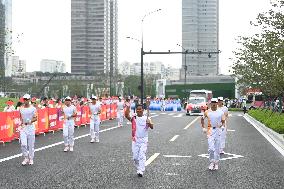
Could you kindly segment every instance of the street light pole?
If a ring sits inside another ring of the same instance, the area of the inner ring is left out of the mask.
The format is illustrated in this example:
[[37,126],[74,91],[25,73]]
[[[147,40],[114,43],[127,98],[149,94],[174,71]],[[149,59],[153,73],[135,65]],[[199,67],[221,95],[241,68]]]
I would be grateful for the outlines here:
[[157,9],[157,10],[150,12],[144,15],[141,21],[141,89],[140,87],[141,93],[141,103],[143,106],[144,90],[143,74],[143,63],[144,65],[143,58],[144,54],[143,43],[143,27],[144,19],[148,16],[154,13],[161,11],[161,9]]
[[[184,84],[186,85],[186,80],[188,80],[186,78],[187,76],[186,52],[184,56],[185,56],[184,60],[185,59],[184,71],[185,70],[185,81],[184,81]],[[187,51],[186,51],[187,52]]]
[[184,54],[184,59],[185,63],[184,67],[185,75],[184,85],[186,85],[186,82],[187,78],[186,80],[187,74],[187,68],[186,57],[188,52],[189,51],[182,46],[183,45],[177,44],[177,46],[181,47],[185,53]]

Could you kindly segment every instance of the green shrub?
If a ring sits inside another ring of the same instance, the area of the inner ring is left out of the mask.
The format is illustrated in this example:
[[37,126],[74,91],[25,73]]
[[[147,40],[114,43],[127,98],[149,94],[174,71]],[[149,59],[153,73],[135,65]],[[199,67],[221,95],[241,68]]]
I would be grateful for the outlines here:
[[273,112],[270,110],[261,109],[257,109],[255,110],[249,110],[249,115],[250,115],[265,125],[278,133],[283,134],[284,134],[284,114],[277,113]]

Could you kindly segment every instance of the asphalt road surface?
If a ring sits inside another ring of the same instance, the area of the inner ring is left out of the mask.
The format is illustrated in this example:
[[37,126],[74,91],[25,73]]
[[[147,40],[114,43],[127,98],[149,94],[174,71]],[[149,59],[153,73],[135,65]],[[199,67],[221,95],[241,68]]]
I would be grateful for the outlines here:
[[124,127],[117,127],[116,120],[103,122],[101,126],[100,143],[90,143],[89,127],[75,128],[75,136],[79,138],[75,140],[74,152],[63,153],[62,131],[41,135],[36,137],[34,165],[30,166],[22,166],[21,163],[23,159],[20,155],[20,146],[17,140],[0,147],[0,188],[117,188],[186,188],[273,188],[277,189],[284,188],[284,157],[251,125],[244,119],[242,113],[231,113],[229,119],[229,128],[225,150],[226,154],[222,155],[218,171],[208,171],[209,162],[207,152],[207,140],[200,127],[200,118],[196,116],[187,116],[183,113],[177,112],[151,112],[155,130],[149,130],[149,140],[146,170],[142,178],[137,177],[135,168],[132,160],[131,145],[131,126],[124,120]]

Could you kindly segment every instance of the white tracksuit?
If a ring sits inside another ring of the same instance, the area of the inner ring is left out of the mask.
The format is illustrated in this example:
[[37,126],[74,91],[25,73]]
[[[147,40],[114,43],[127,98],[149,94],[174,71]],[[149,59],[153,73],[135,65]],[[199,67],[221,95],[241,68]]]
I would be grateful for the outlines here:
[[90,124],[90,133],[91,139],[94,139],[99,140],[99,130],[100,122],[100,118],[98,114],[98,113],[101,109],[101,107],[99,103],[94,104],[90,104],[89,106],[91,115]]
[[124,103],[122,102],[118,102],[117,105],[117,113],[118,125],[121,126],[122,126],[123,122],[124,110]]
[[30,158],[28,159],[33,160],[34,156],[34,152],[35,134],[35,126],[31,122],[32,118],[36,115],[36,108],[32,106],[28,107],[30,108],[24,108],[24,107],[20,109],[21,119],[22,117],[22,122],[24,126],[20,129],[20,135],[21,147],[22,153],[25,158]]
[[76,114],[76,107],[73,105],[68,106],[70,107],[64,106],[63,109],[64,115],[65,115],[63,127],[63,131],[64,145],[67,146],[73,147],[74,145],[74,130],[75,122],[73,116],[71,119],[71,117],[75,112]]
[[[227,131],[227,121],[226,119],[225,126],[226,127],[222,127],[221,130],[220,146],[220,150],[223,150],[225,147],[225,143]],[[218,108],[224,112],[224,114],[228,113],[228,108],[225,106],[220,107]]]
[[222,123],[222,119],[224,119],[224,112],[218,109],[215,111],[209,110],[205,112],[206,117],[207,115],[208,121],[208,131],[207,135],[208,139],[208,146],[209,158],[210,162],[212,162],[216,163],[219,161],[220,157],[220,145],[221,131],[220,127]]
[[137,117],[139,116],[135,116],[133,117],[132,118],[132,146],[133,158],[135,165],[137,169],[137,173],[142,174],[145,170],[146,155],[148,143],[148,127],[146,123],[147,117],[148,116]]

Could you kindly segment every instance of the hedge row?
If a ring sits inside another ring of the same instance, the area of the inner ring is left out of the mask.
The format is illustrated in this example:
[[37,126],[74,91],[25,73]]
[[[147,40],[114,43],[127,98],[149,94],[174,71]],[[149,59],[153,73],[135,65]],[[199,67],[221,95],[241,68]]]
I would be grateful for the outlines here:
[[283,114],[272,112],[271,110],[261,109],[257,109],[253,110],[249,110],[249,115],[250,115],[265,125],[278,133],[283,134],[284,134],[284,114],[282,113]]

